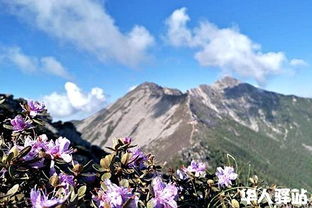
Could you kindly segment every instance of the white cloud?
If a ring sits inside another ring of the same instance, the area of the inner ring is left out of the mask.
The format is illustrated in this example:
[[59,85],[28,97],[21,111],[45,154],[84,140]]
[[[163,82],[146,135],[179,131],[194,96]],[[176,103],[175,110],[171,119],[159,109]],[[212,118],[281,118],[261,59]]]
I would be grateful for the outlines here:
[[21,52],[20,48],[16,47],[11,47],[9,48],[3,48],[3,49],[2,57],[7,59],[14,64],[20,69],[23,71],[28,72],[33,72],[37,70],[38,61],[37,59],[26,55]]
[[61,118],[72,115],[74,113],[76,113],[75,110],[71,104],[66,94],[59,94],[55,92],[53,92],[53,93],[47,96],[43,97],[43,101],[47,107],[48,108],[48,112],[52,115],[53,118]]
[[27,55],[24,53],[22,51],[19,47],[2,47],[0,51],[1,61],[8,62],[14,64],[19,69],[25,72],[33,72],[42,71],[48,73],[65,78],[70,78],[69,74],[63,65],[53,57],[44,57],[40,58]]
[[96,0],[39,0],[4,0],[5,3],[11,7],[12,13],[28,20],[31,24],[35,24],[39,29],[63,41],[68,41],[79,48],[95,55],[102,61],[108,61],[112,60],[128,66],[135,66],[147,60],[148,56],[147,51],[154,42],[152,35],[142,26],[135,26],[127,33],[122,33],[116,25],[113,18],[106,12],[104,7]]
[[291,61],[288,60],[283,52],[267,52],[265,53],[261,51],[261,45],[255,43],[247,36],[243,34],[236,28],[220,28],[208,21],[201,21],[198,26],[194,28],[189,28],[187,25],[190,19],[186,12],[186,8],[182,8],[174,11],[166,21],[166,24],[168,28],[166,36],[167,39],[170,44],[177,47],[186,47],[193,48],[197,51],[194,56],[200,65],[207,67],[216,67],[222,70],[223,73],[230,74],[235,73],[242,76],[254,78],[260,83],[265,82],[267,76],[282,73],[285,66],[293,65]]
[[43,97],[42,100],[46,105],[49,112],[54,119],[65,119],[72,118],[76,116],[75,118],[81,118],[91,114],[99,110],[103,107],[105,102],[105,98],[103,89],[96,87],[91,89],[91,91],[87,93],[82,92],[82,90],[74,83],[70,82],[66,82],[64,87],[65,89],[65,93],[54,92],[49,95]]
[[290,61],[290,65],[293,66],[307,66],[308,64],[308,63],[301,59],[293,59]]
[[40,59],[41,67],[40,67],[42,70],[55,75],[65,78],[70,78],[70,76],[62,64],[53,57],[44,57]]

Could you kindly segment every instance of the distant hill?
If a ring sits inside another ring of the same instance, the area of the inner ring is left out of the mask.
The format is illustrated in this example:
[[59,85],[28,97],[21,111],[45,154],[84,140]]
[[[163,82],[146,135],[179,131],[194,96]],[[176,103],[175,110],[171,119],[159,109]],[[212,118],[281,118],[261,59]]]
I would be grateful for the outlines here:
[[263,90],[246,83],[241,83],[237,80],[230,77],[226,77],[211,85],[201,85],[197,88],[191,89],[184,93],[176,89],[165,88],[153,83],[143,83],[108,107],[94,115],[84,120],[75,122],[75,126],[82,134],[82,138],[95,145],[99,145],[103,148],[111,144],[113,138],[129,136],[134,138],[139,146],[155,154],[160,160],[169,162],[184,160],[188,161],[192,158],[206,160],[211,164],[217,163],[223,153],[228,153],[234,156],[242,166],[246,166],[250,163],[256,171],[270,181],[289,186],[291,188],[301,188],[312,189],[312,99],[296,97],[292,95],[288,96]]

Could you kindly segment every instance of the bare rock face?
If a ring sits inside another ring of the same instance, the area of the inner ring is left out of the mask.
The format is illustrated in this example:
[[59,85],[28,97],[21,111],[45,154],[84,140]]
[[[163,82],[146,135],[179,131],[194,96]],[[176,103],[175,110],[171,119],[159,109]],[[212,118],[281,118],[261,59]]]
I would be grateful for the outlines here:
[[217,90],[220,89],[220,90],[222,89],[231,88],[240,84],[240,81],[234,78],[227,76],[223,78],[222,79],[215,82],[212,86],[213,88]]
[[[93,144],[104,148],[111,145],[114,138],[125,137],[133,137],[137,145],[153,153],[162,161],[169,161],[198,159],[207,160],[212,163],[217,153],[221,152],[230,154],[238,158],[244,164],[250,163],[255,165],[258,172],[269,175],[272,182],[283,181],[283,184],[298,185],[308,188],[312,187],[312,170],[309,164],[311,153],[312,139],[312,99],[289,96],[263,90],[246,83],[242,83],[230,77],[226,77],[210,85],[201,85],[184,93],[176,89],[165,88],[153,83],[143,83],[111,105],[92,116],[84,120],[75,123],[76,128],[82,133],[82,138]],[[305,182],[298,182],[295,175],[300,175]],[[296,168],[299,163],[301,169]]]
[[[188,96],[180,91],[175,89],[164,88],[152,83],[143,83],[117,101],[108,108],[99,112],[93,116],[77,124],[77,127],[82,133],[83,138],[96,145],[103,147],[111,145],[114,138],[125,137],[127,136],[135,138],[135,143],[141,147],[146,146],[157,141],[169,138],[173,139],[178,129],[185,128],[190,128],[188,122],[190,118],[190,114],[187,110]],[[178,138],[187,141],[182,141],[181,145],[187,144],[190,137],[185,134],[184,138]]]

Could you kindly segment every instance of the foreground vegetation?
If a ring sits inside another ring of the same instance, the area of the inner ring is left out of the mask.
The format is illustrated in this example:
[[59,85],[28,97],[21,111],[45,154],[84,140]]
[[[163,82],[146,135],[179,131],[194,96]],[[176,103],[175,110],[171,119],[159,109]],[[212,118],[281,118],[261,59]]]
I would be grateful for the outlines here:
[[[259,203],[263,207],[270,206],[269,201],[243,200],[245,191],[249,189],[261,189],[261,184],[257,176],[242,178],[237,174],[238,168],[233,157],[227,154],[227,163],[215,170],[209,169],[207,164],[200,161],[193,161],[185,167],[183,166],[176,170],[159,165],[153,155],[144,153],[134,145],[132,138],[125,138],[115,139],[113,147],[106,147],[109,153],[98,160],[94,159],[86,161],[79,148],[66,138],[62,137],[55,137],[45,133],[45,125],[47,124],[48,116],[45,106],[37,102],[21,100],[20,107],[15,110],[3,107],[0,111],[0,191],[0,207],[30,207],[41,208],[54,207],[84,207],[121,208],[150,207],[163,208],[188,207],[259,207]],[[266,187],[267,193],[272,196],[276,186]],[[5,98],[0,99],[0,106],[7,102]]]

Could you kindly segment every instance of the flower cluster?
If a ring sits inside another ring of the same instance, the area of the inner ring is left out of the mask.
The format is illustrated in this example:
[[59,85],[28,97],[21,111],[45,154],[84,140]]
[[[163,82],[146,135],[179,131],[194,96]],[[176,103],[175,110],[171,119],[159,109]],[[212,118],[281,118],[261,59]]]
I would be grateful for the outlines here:
[[176,172],[178,176],[181,180],[184,180],[188,178],[188,173],[194,174],[195,177],[205,176],[206,169],[207,169],[205,164],[201,162],[193,160],[192,160],[190,165],[187,168],[183,167],[182,167],[181,171],[179,168]]
[[40,158],[40,160],[35,162],[31,164],[32,167],[37,168],[42,167],[45,158],[53,159],[51,161],[51,167],[53,170],[54,166],[54,160],[57,159],[62,159],[66,162],[68,163],[72,161],[72,157],[73,149],[70,148],[70,142],[67,138],[61,137],[60,137],[54,141],[52,140],[47,141],[49,140],[48,139],[46,135],[40,135],[35,139],[29,138],[31,137],[26,137],[25,142],[23,147],[20,147],[20,149],[25,148],[29,146],[31,149],[27,155],[23,158],[27,161],[31,161],[37,158]]

